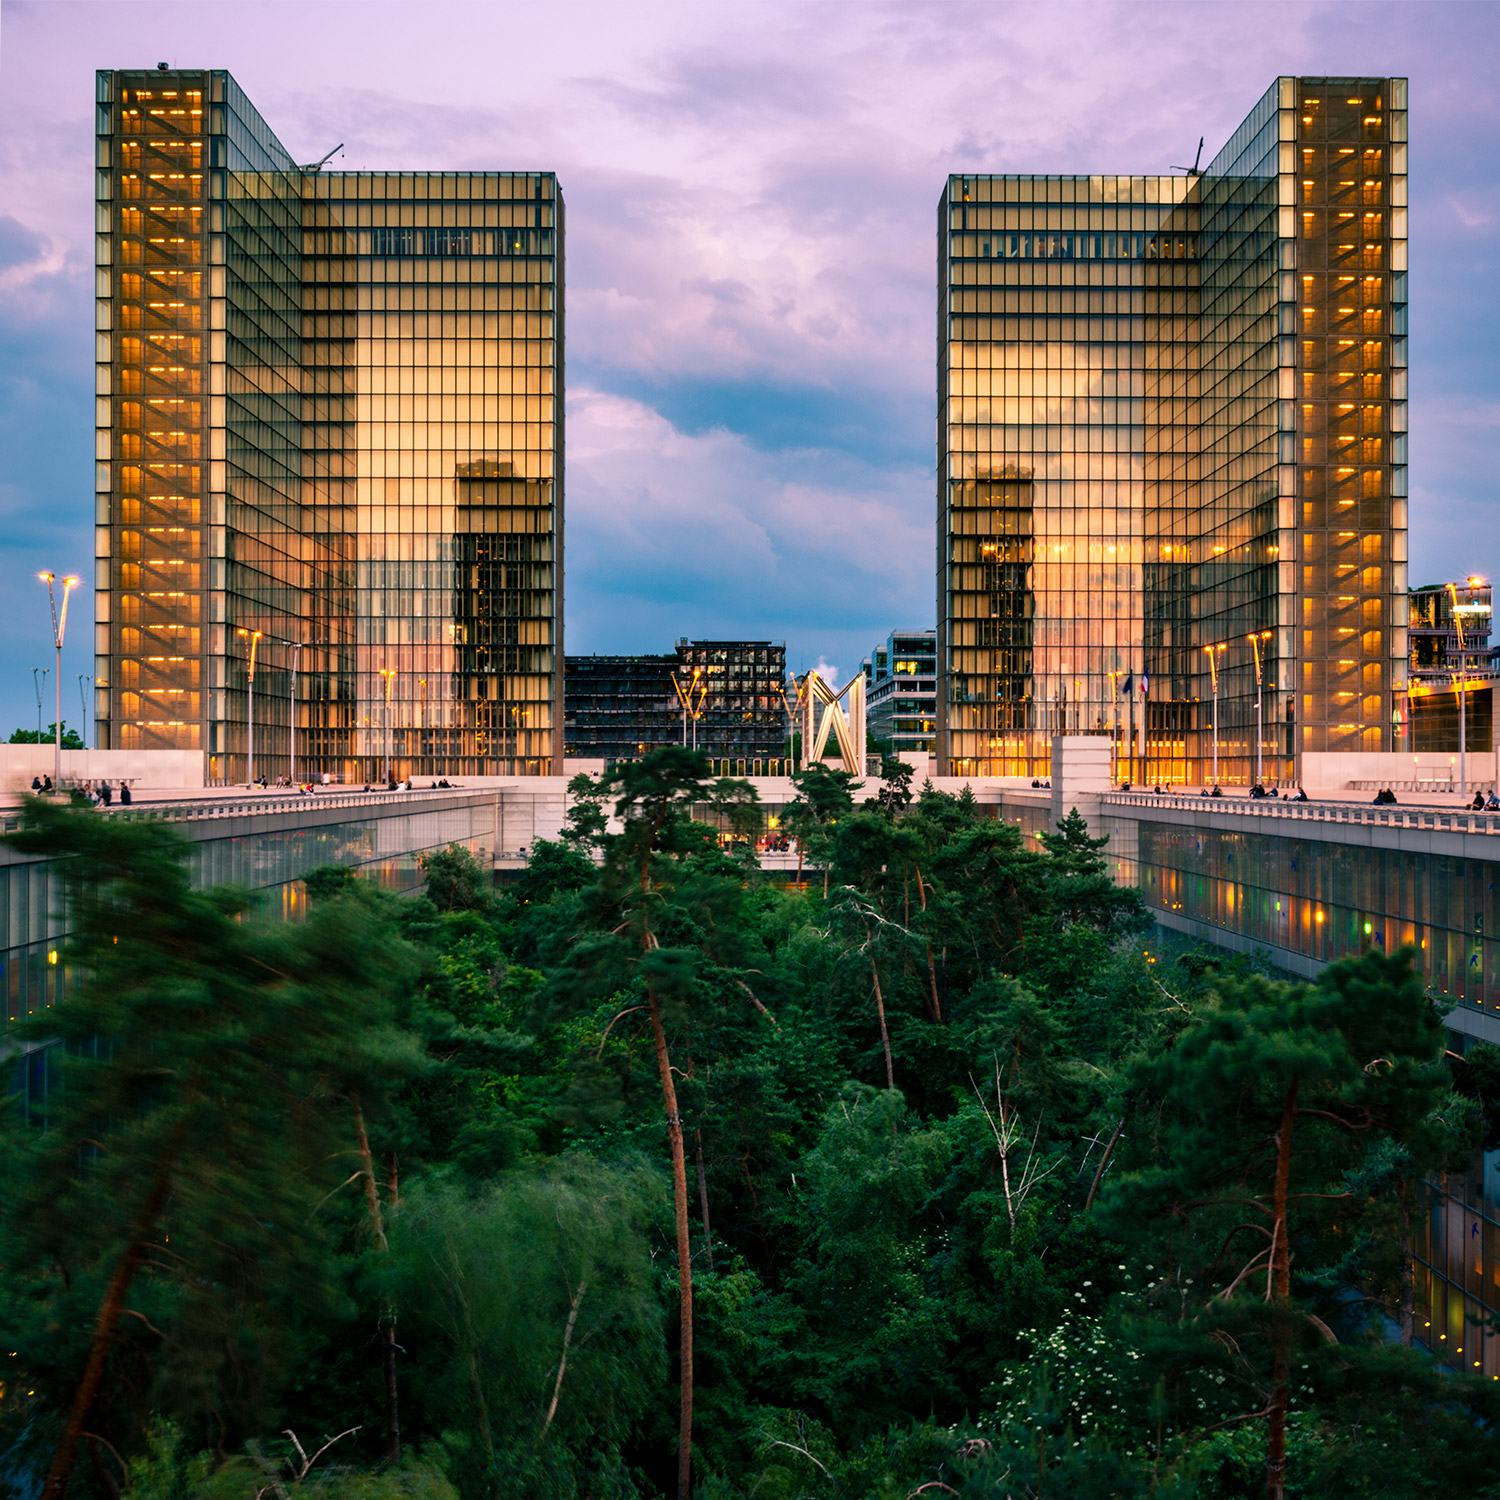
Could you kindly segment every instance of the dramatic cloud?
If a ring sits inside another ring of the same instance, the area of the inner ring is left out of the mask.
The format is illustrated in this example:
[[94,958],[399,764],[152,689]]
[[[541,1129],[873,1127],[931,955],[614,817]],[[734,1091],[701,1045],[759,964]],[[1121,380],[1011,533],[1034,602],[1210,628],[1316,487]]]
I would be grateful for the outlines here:
[[788,641],[794,666],[813,666],[806,642],[832,646],[847,659],[857,660],[890,628],[886,621],[923,622],[933,609],[932,568],[908,569],[906,559],[933,556],[927,473],[862,464],[835,450],[765,453],[722,426],[688,435],[644,403],[584,388],[569,399],[568,575],[589,577],[589,589],[569,588],[569,635],[589,643],[578,649],[611,651],[636,638],[667,646],[680,635],[703,639],[750,636]]
[[[86,571],[91,554],[93,67],[155,63],[228,67],[297,159],[314,160],[340,141],[347,169],[555,168],[567,198],[569,434],[567,621],[569,650],[664,649],[678,634],[786,638],[793,661],[834,660],[847,672],[892,628],[932,623],[936,203],[948,171],[1157,172],[1216,150],[1279,73],[1405,72],[1412,77],[1412,573],[1425,579],[1500,566],[1490,489],[1499,464],[1500,171],[1492,147],[1500,132],[1500,35],[1492,6],[1467,4],[860,3],[736,0],[696,8],[660,0],[563,0],[549,7],[434,0],[410,3],[5,3],[0,131],[0,592],[10,664],[0,675],[0,729],[34,715],[26,669],[45,660],[45,605],[32,576],[41,565]],[[69,674],[88,669],[87,601],[72,630]]]

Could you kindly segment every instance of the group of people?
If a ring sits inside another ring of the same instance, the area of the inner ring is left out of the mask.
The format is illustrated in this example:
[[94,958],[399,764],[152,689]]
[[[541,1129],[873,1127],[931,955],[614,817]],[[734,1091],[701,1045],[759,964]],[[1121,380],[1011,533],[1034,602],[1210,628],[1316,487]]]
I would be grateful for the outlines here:
[[[70,796],[73,801],[90,805],[108,807],[112,805],[115,793],[111,783],[102,779],[96,782],[90,780],[70,789]],[[32,792],[46,796],[55,790],[51,776],[34,777],[31,786]],[[119,798],[121,805],[130,805],[132,798],[129,783],[122,779],[119,785]]]
[[[1305,802],[1309,800],[1305,791],[1299,784],[1294,791],[1281,792],[1274,786],[1268,789],[1258,781],[1251,788],[1248,794],[1251,799],[1282,799],[1290,801]],[[1207,798],[1224,798],[1224,793],[1218,783],[1200,788],[1200,796]],[[1158,784],[1151,789],[1154,795],[1165,795],[1171,788]],[[1132,785],[1127,781],[1121,783],[1120,790],[1127,792],[1132,791]]]

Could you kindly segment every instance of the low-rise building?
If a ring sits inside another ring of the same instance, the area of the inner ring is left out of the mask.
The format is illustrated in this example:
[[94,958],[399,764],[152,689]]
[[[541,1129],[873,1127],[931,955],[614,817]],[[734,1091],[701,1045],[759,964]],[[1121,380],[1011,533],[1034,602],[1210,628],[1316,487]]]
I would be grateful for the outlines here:
[[936,630],[894,630],[884,643],[874,649],[866,665],[867,727],[869,739],[889,745],[895,754],[931,755],[935,744],[936,698]]
[[565,657],[564,708],[565,756],[570,759],[614,761],[638,759],[661,745],[681,742],[681,710],[671,681],[679,660],[674,654],[569,656]]
[[572,759],[613,761],[637,759],[664,744],[693,744],[713,761],[727,763],[725,774],[771,774],[769,763],[775,761],[779,772],[788,732],[785,686],[785,644],[766,641],[691,641],[683,638],[671,654],[567,656],[565,664],[565,753]]
[[1493,745],[1493,688],[1499,674],[1496,649],[1491,646],[1492,586],[1476,576],[1462,581],[1424,586],[1409,592],[1408,675],[1409,749],[1414,752],[1457,752],[1461,745],[1468,751],[1489,751]]

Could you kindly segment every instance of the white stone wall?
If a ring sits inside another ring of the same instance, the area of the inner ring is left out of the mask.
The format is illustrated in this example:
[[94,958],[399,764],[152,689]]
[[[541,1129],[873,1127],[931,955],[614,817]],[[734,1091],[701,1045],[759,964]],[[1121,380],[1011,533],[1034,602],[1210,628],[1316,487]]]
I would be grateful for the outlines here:
[[[122,778],[131,782],[134,791],[175,790],[204,786],[204,755],[197,750],[96,750],[63,750],[63,780],[75,782],[109,780],[117,785]],[[0,791],[12,794],[30,790],[31,779],[54,775],[54,744],[7,745],[0,745]]]

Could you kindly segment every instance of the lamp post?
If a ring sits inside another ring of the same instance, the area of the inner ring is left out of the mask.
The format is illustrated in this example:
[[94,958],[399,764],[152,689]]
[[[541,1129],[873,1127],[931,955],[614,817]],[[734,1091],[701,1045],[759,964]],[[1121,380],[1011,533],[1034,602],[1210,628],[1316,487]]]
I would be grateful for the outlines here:
[[1209,657],[1210,663],[1213,703],[1213,784],[1218,785],[1219,736],[1217,664],[1219,657],[1227,647],[1223,644],[1205,646],[1205,650]]
[[44,692],[45,678],[50,673],[50,669],[40,668],[33,668],[34,686],[37,702],[38,722],[36,743],[41,744],[41,724],[42,704]]
[[56,652],[56,703],[54,787],[61,788],[61,752],[62,730],[61,707],[61,654],[64,638],[68,600],[71,588],[79,583],[79,579],[71,574],[62,580],[63,588],[62,604],[60,613],[54,591],[55,573],[43,572],[38,576],[47,583],[52,614],[54,641]]
[[675,673],[671,674],[673,685],[683,709],[682,744],[686,748],[688,744],[688,723],[690,716],[693,724],[692,737],[692,748],[696,750],[697,721],[701,714],[703,701],[707,693],[707,683],[703,684],[696,705],[694,699],[699,693],[699,679],[703,674],[701,668],[694,667],[692,676],[685,689],[677,680]]
[[296,641],[283,640],[282,644],[290,648],[293,652],[290,685],[290,734],[289,755],[290,767],[289,780],[294,786],[298,784],[296,774],[296,692],[301,643]]
[[1122,780],[1118,773],[1119,762],[1118,747],[1118,737],[1119,723],[1117,681],[1122,674],[1122,670],[1115,670],[1107,673],[1111,686],[1111,783]]
[[1272,632],[1268,629],[1249,636],[1254,654],[1254,659],[1257,693],[1257,737],[1256,782],[1259,786],[1263,781],[1262,759],[1263,743],[1263,719],[1262,662],[1260,652],[1260,642],[1270,637]]
[[381,668],[380,673],[385,683],[384,701],[385,705],[386,746],[385,751],[385,782],[388,789],[390,784],[391,740],[391,695],[393,682],[397,669]]
[[1466,798],[1466,688],[1467,668],[1463,666],[1462,671],[1452,674],[1459,710],[1459,791],[1461,796]]
[[236,633],[250,640],[250,651],[248,667],[248,765],[247,788],[254,786],[254,726],[253,707],[255,674],[258,643],[263,633],[258,630],[252,632],[244,628],[239,628]]
[[87,693],[87,686],[92,686],[93,676],[81,673],[77,674],[79,683],[83,730],[84,749],[88,749],[88,729],[87,722],[88,716]]

